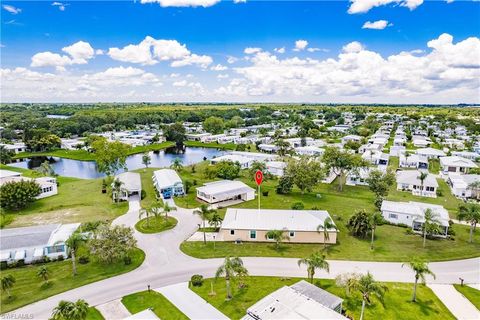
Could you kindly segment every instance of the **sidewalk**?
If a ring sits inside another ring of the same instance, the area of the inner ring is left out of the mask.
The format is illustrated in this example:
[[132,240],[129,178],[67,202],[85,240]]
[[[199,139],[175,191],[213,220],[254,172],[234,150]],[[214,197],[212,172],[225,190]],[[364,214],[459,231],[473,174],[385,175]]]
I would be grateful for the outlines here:
[[186,282],[176,284],[156,289],[155,290],[163,295],[173,304],[189,318],[194,320],[201,319],[215,320],[219,319],[224,320],[230,319],[223,314],[188,288],[188,283]]
[[480,319],[480,311],[467,299],[452,286],[454,285],[432,284],[428,284],[427,286],[432,289],[432,290],[442,302],[458,320],[476,320]]
[[96,306],[96,308],[102,315],[105,319],[106,320],[114,320],[123,319],[128,317],[131,315],[130,313],[123,304],[120,299],[118,299],[106,303],[101,305]]

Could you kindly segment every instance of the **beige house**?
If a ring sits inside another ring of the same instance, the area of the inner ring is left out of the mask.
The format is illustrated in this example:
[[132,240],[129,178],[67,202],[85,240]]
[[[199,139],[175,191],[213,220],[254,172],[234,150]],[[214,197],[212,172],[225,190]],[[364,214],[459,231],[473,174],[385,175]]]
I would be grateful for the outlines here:
[[321,210],[284,210],[262,209],[260,211],[256,209],[246,209],[228,208],[220,229],[218,238],[224,241],[266,242],[275,240],[266,238],[267,232],[271,230],[284,230],[289,237],[291,243],[324,243],[335,244],[337,239],[337,230],[332,228],[328,230],[328,238],[325,240],[323,231],[318,232],[316,227],[324,225],[325,219],[330,218],[329,212]]

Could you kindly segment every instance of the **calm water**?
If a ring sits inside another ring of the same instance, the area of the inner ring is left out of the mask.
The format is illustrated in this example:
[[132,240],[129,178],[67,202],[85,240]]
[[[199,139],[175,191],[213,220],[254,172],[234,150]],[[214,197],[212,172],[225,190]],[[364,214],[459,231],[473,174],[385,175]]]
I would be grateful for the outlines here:
[[[12,166],[31,169],[38,167],[46,160],[50,162],[54,170],[58,175],[72,177],[87,179],[99,178],[106,175],[97,171],[96,163],[93,161],[83,161],[54,157],[33,157],[20,162],[9,164]],[[183,161],[183,165],[191,165],[203,161],[204,158],[211,159],[224,153],[223,151],[211,148],[185,147],[185,149],[180,151],[175,148],[170,148],[157,152],[149,152],[151,159],[151,163],[148,167],[169,167],[172,162],[175,158],[179,158]],[[128,170],[133,170],[143,168],[142,158],[143,154],[135,154],[127,158],[126,162]]]

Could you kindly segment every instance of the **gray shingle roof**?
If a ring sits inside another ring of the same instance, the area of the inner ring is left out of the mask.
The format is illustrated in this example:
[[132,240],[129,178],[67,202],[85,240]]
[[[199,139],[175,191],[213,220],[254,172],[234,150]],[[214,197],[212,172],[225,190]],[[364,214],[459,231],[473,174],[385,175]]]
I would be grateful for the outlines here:
[[302,280],[290,286],[293,289],[301,293],[311,299],[331,309],[334,309],[344,301],[340,298],[318,287],[303,280]]
[[47,244],[52,233],[55,230],[59,227],[59,224],[49,224],[51,225],[34,226],[28,227],[14,228],[2,229],[0,233],[0,250],[6,250],[18,248],[24,248],[45,245]]

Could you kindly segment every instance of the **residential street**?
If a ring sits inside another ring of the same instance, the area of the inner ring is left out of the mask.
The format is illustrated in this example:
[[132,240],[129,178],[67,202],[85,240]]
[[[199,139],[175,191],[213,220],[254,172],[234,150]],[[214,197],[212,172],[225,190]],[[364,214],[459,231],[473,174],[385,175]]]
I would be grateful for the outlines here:
[[[187,256],[180,251],[179,244],[194,233],[200,220],[197,216],[192,214],[192,210],[179,208],[170,214],[178,220],[178,224],[174,229],[158,234],[142,234],[135,231],[135,236],[138,241],[138,245],[146,254],[145,262],[137,269],[129,273],[97,282],[68,291],[11,312],[13,314],[33,315],[35,319],[48,319],[52,310],[60,300],[74,301],[78,299],[84,299],[92,306],[100,305],[138,291],[146,290],[149,284],[152,289],[188,281],[193,274],[201,274],[206,278],[213,277],[216,269],[221,263],[222,259],[198,259]],[[414,278],[412,271],[407,268],[402,268],[402,263],[345,261],[329,260],[331,273],[317,272],[315,276],[321,278],[333,278],[339,274],[347,272],[371,272],[377,280],[384,281],[413,282]],[[480,283],[480,258],[464,260],[431,263],[430,268],[436,275],[436,280],[428,277],[428,283],[444,284],[459,283],[459,277],[465,278],[465,283]],[[263,258],[249,257],[243,259],[245,264],[251,275],[262,276],[279,276],[306,277],[306,270],[297,266],[297,259],[291,258]],[[116,219],[113,224],[122,224],[133,227],[138,220],[138,211],[140,206],[138,201],[131,201],[128,213]],[[3,318],[8,318],[11,314],[7,314]]]

